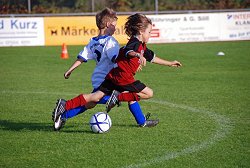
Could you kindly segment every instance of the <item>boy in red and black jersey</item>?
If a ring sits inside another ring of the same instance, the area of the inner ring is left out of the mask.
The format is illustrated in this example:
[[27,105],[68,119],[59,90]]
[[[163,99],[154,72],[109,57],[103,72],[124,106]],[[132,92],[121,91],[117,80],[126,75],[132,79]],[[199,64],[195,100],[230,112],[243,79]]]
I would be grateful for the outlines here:
[[140,71],[141,65],[145,65],[145,61],[157,64],[177,67],[181,66],[181,63],[177,61],[170,61],[164,60],[156,56],[153,51],[146,47],[152,28],[152,24],[151,20],[144,15],[140,14],[134,14],[136,15],[131,15],[125,25],[125,29],[127,34],[130,38],[129,42],[124,48],[120,50],[120,53],[117,59],[117,67],[111,70],[107,76],[104,82],[100,85],[100,90],[105,93],[109,95],[112,90],[116,90],[120,92],[127,91],[130,92],[123,93],[113,92],[107,104],[107,111],[109,111],[115,104],[119,104],[120,101],[127,101],[129,102],[134,101],[138,101],[141,99],[150,99],[153,95],[153,90],[148,87],[144,84],[138,80],[135,80],[134,76],[139,69]]
[[[134,76],[141,65],[140,58],[139,56],[142,55],[147,60],[145,61],[151,62],[154,58],[154,52],[147,48],[145,43],[143,43],[136,38],[137,37],[132,37],[129,41],[126,46],[120,49],[119,55],[117,59],[116,58],[117,67],[111,70],[105,79],[109,79],[118,85],[127,85],[132,83],[135,82]],[[134,54],[135,52],[134,56],[131,56],[133,52]]]

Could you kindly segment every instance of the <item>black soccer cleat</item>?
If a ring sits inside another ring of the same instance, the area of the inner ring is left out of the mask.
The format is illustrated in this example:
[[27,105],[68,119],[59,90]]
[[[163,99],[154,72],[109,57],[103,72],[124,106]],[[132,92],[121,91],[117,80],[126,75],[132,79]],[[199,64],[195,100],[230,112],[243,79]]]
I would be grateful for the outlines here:
[[58,131],[65,125],[66,121],[66,119],[62,118],[61,114],[56,122],[54,122],[54,131]]
[[118,99],[118,95],[121,93],[115,90],[114,89],[111,95],[106,104],[106,112],[108,113],[115,105],[120,106],[120,103]]
[[139,126],[143,127],[152,127],[156,126],[159,122],[159,119],[155,120],[146,120],[144,124]]
[[151,113],[147,113],[145,116],[146,120],[144,124],[139,126],[144,127],[152,127],[156,126],[159,122],[159,119],[151,120],[149,120],[149,119],[151,115]]
[[[60,115],[64,113],[66,110],[65,111],[66,100],[62,99],[59,99],[56,104],[56,108],[54,110],[54,122],[58,122],[57,121]],[[53,117],[53,112],[52,114],[52,119]]]

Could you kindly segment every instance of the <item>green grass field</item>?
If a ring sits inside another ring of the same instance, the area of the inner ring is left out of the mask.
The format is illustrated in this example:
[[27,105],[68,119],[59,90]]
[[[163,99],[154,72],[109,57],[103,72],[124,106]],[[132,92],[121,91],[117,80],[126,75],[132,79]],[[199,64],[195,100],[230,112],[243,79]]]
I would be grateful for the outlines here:
[[[160,119],[160,124],[153,128],[139,128],[129,111],[125,102],[121,107],[115,108],[109,113],[113,124],[109,132],[105,134],[95,134],[91,132],[88,123],[92,114],[105,109],[105,105],[100,105],[72,119],[68,120],[64,128],[59,132],[54,132],[52,126],[51,113],[55,105],[57,98],[69,99],[81,93],[88,93],[92,91],[90,79],[95,63],[90,62],[76,69],[69,80],[63,79],[63,74],[74,61],[82,46],[68,46],[70,60],[60,60],[61,47],[18,47],[0,48],[0,162],[0,167],[70,167],[91,168],[102,167],[113,168],[152,167],[157,168],[170,167],[183,168],[196,167],[213,168],[217,167],[234,168],[250,167],[250,48],[250,42],[245,40],[240,42],[222,42],[148,45],[160,57],[171,60],[180,60],[184,66],[178,69],[160,66],[148,63],[146,67],[135,77],[142,81],[154,90],[154,98],[140,102],[142,108],[145,113],[149,112]],[[223,56],[215,55],[221,50],[227,55]]]

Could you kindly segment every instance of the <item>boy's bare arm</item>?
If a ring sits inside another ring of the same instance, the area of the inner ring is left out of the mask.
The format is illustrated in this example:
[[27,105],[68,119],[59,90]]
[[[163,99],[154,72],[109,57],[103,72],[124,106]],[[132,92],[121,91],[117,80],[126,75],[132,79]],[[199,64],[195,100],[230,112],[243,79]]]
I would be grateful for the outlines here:
[[152,62],[153,63],[157,64],[162,65],[173,67],[179,67],[183,65],[178,61],[174,60],[176,61],[171,61],[165,60],[155,56]]
[[80,65],[82,65],[80,64],[84,61],[81,59],[77,59],[72,65],[64,74],[64,78],[67,79],[69,78],[71,74],[74,70],[76,68]]

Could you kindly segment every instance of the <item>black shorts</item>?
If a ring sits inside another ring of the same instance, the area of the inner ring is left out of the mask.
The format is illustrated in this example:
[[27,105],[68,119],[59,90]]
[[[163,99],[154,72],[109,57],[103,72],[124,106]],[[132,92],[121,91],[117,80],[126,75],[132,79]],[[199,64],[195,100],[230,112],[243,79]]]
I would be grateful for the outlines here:
[[122,92],[126,91],[139,93],[140,92],[146,87],[146,85],[142,83],[138,80],[132,83],[133,84],[123,85],[118,85],[114,84],[111,80],[105,79],[103,83],[100,86],[100,91],[104,92],[105,94],[109,95],[111,94],[113,90],[118,90],[116,91]]

